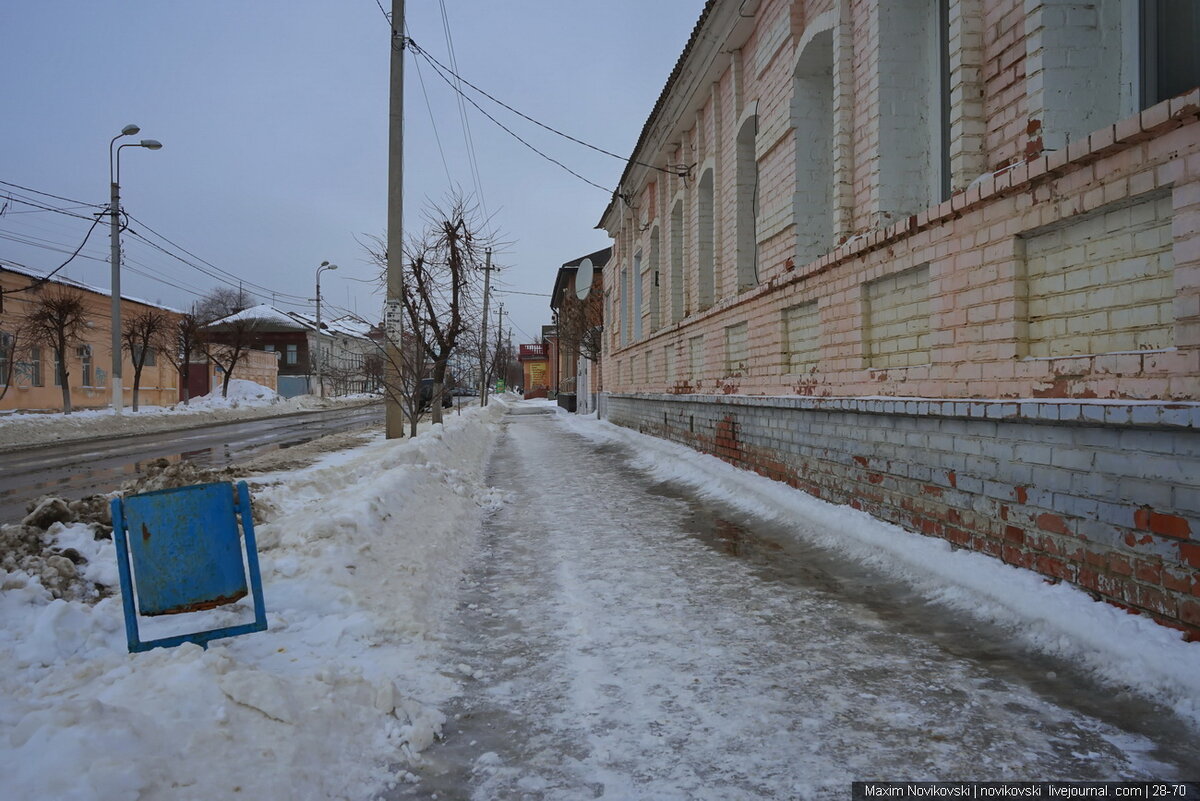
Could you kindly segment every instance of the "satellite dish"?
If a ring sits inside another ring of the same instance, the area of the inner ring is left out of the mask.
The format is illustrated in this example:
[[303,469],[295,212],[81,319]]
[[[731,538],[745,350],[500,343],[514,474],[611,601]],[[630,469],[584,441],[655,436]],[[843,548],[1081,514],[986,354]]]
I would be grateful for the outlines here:
[[594,268],[590,258],[585,258],[579,265],[576,276],[576,295],[581,300],[586,299],[590,291],[594,276]]

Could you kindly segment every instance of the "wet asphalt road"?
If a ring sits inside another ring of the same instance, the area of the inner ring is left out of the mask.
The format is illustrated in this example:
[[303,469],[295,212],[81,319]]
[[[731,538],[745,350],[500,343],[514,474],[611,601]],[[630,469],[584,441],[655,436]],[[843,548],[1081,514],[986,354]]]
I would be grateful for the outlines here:
[[160,458],[191,461],[202,467],[221,467],[243,461],[270,450],[288,448],[328,434],[383,423],[383,403],[374,403],[348,409],[344,408],[213,424],[195,428],[67,443],[54,443],[0,453],[0,523],[16,523],[25,513],[27,502],[49,492],[71,499],[112,490],[143,471],[147,463]]

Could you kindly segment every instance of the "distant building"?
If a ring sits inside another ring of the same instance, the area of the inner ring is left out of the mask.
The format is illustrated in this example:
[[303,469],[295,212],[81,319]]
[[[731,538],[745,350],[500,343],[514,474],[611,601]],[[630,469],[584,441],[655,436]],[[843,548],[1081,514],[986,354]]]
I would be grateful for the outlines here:
[[613,256],[605,269],[604,418],[682,442],[828,499],[1078,586],[1200,638],[1200,552],[1191,540],[1200,532],[1200,238],[1200,3],[1032,0],[709,0],[652,110],[600,225],[613,239]]
[[[550,303],[556,322],[557,338],[555,373],[560,405],[582,413],[595,412],[595,394],[602,389],[599,357],[603,334],[603,269],[611,256],[612,247],[564,263],[557,272]],[[585,261],[590,263],[591,280],[581,300],[578,284],[580,267]]]
[[254,321],[248,344],[252,350],[273,352],[278,362],[278,392],[285,397],[319,393],[316,358],[322,359],[322,379],[327,395],[340,395],[366,391],[377,388],[370,374],[369,361],[380,353],[380,345],[372,336],[372,326],[362,321],[346,317],[322,321],[319,332],[315,318],[301,313],[284,311],[263,303],[213,322],[205,330],[214,341],[228,339],[235,323],[248,320]]
[[[69,389],[74,410],[109,406],[112,399],[109,377],[112,361],[111,292],[67,279],[55,277],[44,283],[37,274],[13,267],[0,267],[0,393],[0,410],[35,410],[54,411],[62,409],[62,393],[58,378],[57,364],[60,354],[42,344],[32,343],[20,336],[23,318],[36,306],[41,293],[66,289],[78,292],[86,311],[86,320],[80,341],[71,346],[66,354]],[[139,405],[167,406],[178,401],[179,375],[171,359],[151,349],[146,355],[139,390]],[[157,304],[123,295],[121,301],[122,320],[127,320],[140,311],[151,309],[162,312],[173,323],[178,321],[181,312]],[[121,358],[125,405],[132,403],[133,367],[130,354],[126,351]]]

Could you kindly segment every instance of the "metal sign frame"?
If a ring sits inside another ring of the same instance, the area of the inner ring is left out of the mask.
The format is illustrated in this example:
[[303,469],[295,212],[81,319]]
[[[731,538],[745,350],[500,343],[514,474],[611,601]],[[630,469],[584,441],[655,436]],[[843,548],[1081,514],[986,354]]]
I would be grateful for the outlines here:
[[[249,491],[245,481],[239,481],[235,489],[227,482],[189,486],[111,500],[114,544],[116,548],[128,647],[131,653],[192,642],[206,648],[210,640],[267,630],[267,623]],[[256,619],[250,623],[144,641],[139,637],[138,616],[184,613],[225,606],[245,596],[247,571]],[[141,540],[130,541],[128,526],[131,522],[140,529]],[[174,524],[171,530],[163,530],[158,523]]]

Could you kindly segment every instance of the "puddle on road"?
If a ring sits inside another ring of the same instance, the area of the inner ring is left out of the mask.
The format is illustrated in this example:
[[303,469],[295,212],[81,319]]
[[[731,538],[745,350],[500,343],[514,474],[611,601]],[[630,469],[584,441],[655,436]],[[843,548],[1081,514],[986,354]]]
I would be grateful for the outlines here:
[[696,539],[714,551],[746,563],[761,580],[798,586],[824,593],[839,602],[857,605],[870,615],[886,623],[889,629],[922,639],[948,655],[984,665],[997,678],[1026,686],[1050,703],[1072,709],[1129,732],[1139,733],[1159,745],[1151,755],[1165,762],[1183,765],[1200,765],[1200,745],[1188,725],[1167,708],[1125,690],[1102,685],[1068,660],[1038,653],[1015,641],[1012,631],[931,602],[908,586],[798,539],[781,525],[695,498],[693,489],[660,482],[647,490],[650,494],[678,500],[689,508],[688,530]]

